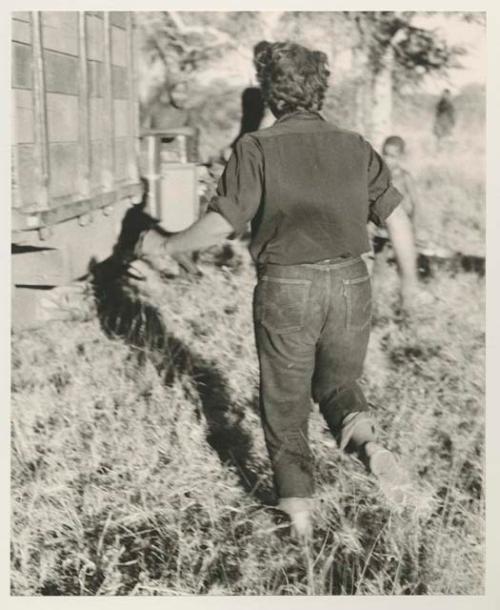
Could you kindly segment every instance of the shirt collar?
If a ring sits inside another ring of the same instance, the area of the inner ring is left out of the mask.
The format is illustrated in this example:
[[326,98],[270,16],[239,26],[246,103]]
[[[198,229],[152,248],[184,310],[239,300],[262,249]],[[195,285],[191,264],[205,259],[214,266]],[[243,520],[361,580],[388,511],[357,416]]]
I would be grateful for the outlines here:
[[300,120],[304,119],[308,120],[313,119],[319,119],[325,121],[325,119],[320,112],[302,109],[299,109],[292,112],[286,114],[277,119],[275,123],[280,123],[290,119],[300,119]]

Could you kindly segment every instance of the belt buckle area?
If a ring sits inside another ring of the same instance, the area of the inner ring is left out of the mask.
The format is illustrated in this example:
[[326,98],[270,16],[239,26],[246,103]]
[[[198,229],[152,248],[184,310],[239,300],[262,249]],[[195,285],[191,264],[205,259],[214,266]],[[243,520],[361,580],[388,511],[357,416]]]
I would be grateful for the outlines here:
[[351,255],[347,254],[345,255],[341,255],[337,257],[326,259],[319,261],[315,264],[320,264],[324,265],[340,263],[340,262],[344,262],[352,258]]

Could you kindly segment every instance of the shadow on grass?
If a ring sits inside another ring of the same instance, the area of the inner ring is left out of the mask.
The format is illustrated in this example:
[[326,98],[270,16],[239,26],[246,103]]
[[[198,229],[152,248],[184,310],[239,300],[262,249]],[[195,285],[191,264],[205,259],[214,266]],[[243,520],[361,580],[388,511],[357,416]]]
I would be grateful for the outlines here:
[[93,286],[97,311],[102,329],[108,336],[124,340],[133,350],[140,366],[148,360],[152,362],[166,385],[170,387],[178,375],[189,375],[199,397],[203,415],[208,425],[207,441],[216,452],[222,463],[233,467],[244,490],[263,504],[272,504],[274,499],[271,491],[260,487],[258,476],[251,463],[252,438],[239,424],[243,416],[243,410],[233,404],[227,390],[227,383],[215,363],[194,352],[182,341],[168,331],[160,312],[154,305],[148,302],[128,280],[125,267],[118,257],[111,257],[92,268]]

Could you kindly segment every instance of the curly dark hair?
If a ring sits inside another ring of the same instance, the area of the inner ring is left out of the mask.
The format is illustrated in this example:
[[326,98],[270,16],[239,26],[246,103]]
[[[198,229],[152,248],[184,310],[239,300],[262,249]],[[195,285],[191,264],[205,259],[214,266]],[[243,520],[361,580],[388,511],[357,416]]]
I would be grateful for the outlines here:
[[261,88],[266,102],[277,117],[299,109],[317,111],[321,109],[328,83],[329,73],[327,55],[320,51],[314,51],[293,42],[273,42],[261,41],[254,48],[254,63]]

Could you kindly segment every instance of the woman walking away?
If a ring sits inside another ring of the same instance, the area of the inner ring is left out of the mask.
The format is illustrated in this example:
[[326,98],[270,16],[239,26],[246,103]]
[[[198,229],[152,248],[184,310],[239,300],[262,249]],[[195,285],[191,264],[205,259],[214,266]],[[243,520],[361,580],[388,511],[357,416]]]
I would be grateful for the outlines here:
[[312,458],[307,437],[311,396],[317,403],[340,448],[359,454],[388,496],[397,501],[403,474],[393,454],[378,444],[365,397],[359,385],[370,332],[371,289],[369,276],[361,255],[370,249],[367,231],[368,220],[387,226],[399,264],[403,305],[410,304],[417,289],[415,253],[410,222],[400,205],[401,195],[391,184],[390,172],[382,159],[362,136],[329,123],[320,114],[329,74],[326,55],[289,42],[258,44],[255,65],[265,101],[278,120],[270,127],[240,137],[225,169],[207,214],[186,230],[165,238],[151,230],[142,238],[138,253],[153,257],[212,246],[228,236],[241,234],[251,222],[251,254],[257,266],[258,281],[254,295],[255,336],[260,368],[260,392],[262,423],[281,509],[290,515],[292,530],[301,540],[311,537],[314,486]]

